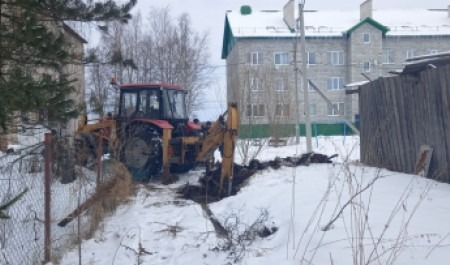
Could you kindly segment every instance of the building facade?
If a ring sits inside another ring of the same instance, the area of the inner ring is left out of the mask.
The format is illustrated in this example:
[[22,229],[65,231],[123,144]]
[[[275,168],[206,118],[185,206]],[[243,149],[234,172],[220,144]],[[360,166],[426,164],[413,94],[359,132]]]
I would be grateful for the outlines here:
[[[305,32],[307,56],[308,78],[333,102],[334,108],[328,104],[310,84],[305,89],[309,90],[311,120],[315,123],[333,123],[340,122],[344,119],[352,121],[358,112],[358,95],[345,95],[345,85],[351,83],[389,75],[391,71],[402,69],[406,60],[411,57],[450,51],[450,9],[373,10],[372,0],[368,0],[361,4],[359,11],[305,10]],[[280,124],[295,123],[298,110],[301,118],[304,112],[302,79],[301,66],[302,60],[300,50],[300,32],[298,24],[298,10],[294,0],[289,0],[282,10],[253,11],[250,7],[244,6],[238,11],[228,11],[225,18],[222,58],[226,59],[227,71],[227,100],[238,102],[241,110],[242,124]]]
[[[75,102],[75,107],[82,112],[85,111],[85,74],[84,51],[84,45],[88,42],[72,28],[65,23],[57,24],[49,22],[45,25],[55,34],[62,34],[65,39],[65,48],[70,55],[71,61],[64,66],[62,73],[68,76],[68,80],[73,80],[72,86],[76,89],[68,96]],[[20,128],[30,127],[28,126],[21,126],[25,123],[34,124],[47,123],[45,114],[41,113],[15,113],[13,121],[9,126],[7,135],[0,129],[0,151],[5,151],[9,144],[17,144],[18,141],[17,132]],[[31,65],[23,68],[25,75],[30,75],[39,78],[44,74],[55,77],[59,74],[52,69],[40,66]],[[66,136],[72,136],[78,127],[78,119],[70,119],[66,124],[58,124],[59,131]],[[6,68],[11,65],[7,63],[2,66]]]
[[[85,71],[84,44],[87,44],[87,41],[72,28],[66,24],[63,24],[63,34],[65,34],[68,45],[67,49],[69,50],[73,58],[73,62],[65,66],[64,72],[69,75],[69,79],[77,80],[72,84],[75,88],[75,92],[70,95],[71,99],[73,99],[76,105],[82,113],[86,111],[85,101],[86,95]],[[78,126],[78,119],[71,119],[65,126],[66,134],[71,135],[77,130]]]

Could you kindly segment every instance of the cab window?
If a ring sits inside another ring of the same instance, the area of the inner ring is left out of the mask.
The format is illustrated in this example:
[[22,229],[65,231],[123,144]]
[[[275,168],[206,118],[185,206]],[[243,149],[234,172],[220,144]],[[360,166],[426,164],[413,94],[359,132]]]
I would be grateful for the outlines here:
[[184,91],[172,90],[166,90],[165,93],[164,103],[165,107],[164,109],[166,118],[181,119],[186,119],[187,117],[185,107],[185,93]]
[[138,93],[136,92],[125,92],[127,93],[123,93],[122,97],[121,108],[121,116],[123,116],[130,117],[132,114],[136,112],[137,104]]

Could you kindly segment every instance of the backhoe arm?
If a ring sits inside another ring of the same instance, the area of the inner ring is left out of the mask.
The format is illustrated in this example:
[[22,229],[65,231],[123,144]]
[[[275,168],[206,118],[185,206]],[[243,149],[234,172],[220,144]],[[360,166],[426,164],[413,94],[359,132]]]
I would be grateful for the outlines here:
[[222,190],[224,176],[228,178],[228,193],[230,193],[232,186],[234,157],[235,143],[237,139],[239,120],[239,115],[236,103],[229,103],[227,111],[222,115],[221,115],[217,121],[213,123],[207,134],[200,151],[197,157],[197,161],[204,162],[210,160],[214,152],[223,144],[222,159],[222,166],[220,184],[220,189]]

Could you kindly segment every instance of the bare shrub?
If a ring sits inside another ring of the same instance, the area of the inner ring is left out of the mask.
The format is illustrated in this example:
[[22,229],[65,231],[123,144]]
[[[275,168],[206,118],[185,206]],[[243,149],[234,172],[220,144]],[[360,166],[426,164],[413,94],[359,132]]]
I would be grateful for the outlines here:
[[233,212],[225,218],[222,225],[225,231],[220,238],[221,241],[215,250],[225,251],[229,252],[229,258],[235,263],[239,262],[247,253],[252,244],[259,239],[267,237],[275,233],[279,229],[271,223],[269,213],[266,209],[262,209],[259,215],[253,223],[249,224],[242,221],[242,211]]
[[[297,243],[296,253],[302,249],[301,264],[311,264],[317,251],[324,245],[347,241],[352,252],[352,265],[358,265],[379,264],[394,265],[406,247],[408,242],[415,238],[408,230],[417,210],[420,206],[433,185],[432,181],[427,182],[417,199],[411,198],[417,178],[412,178],[405,188],[401,191],[398,199],[391,208],[385,210],[389,213],[382,227],[374,227],[375,222],[372,218],[371,207],[373,203],[373,190],[378,181],[389,176],[380,169],[376,170],[373,176],[369,178],[365,172],[364,167],[352,167],[348,162],[340,166],[333,166],[336,171],[331,172],[328,188],[310,219],[307,227],[303,231],[300,239]],[[330,243],[322,243],[326,233],[333,230],[335,222],[342,222],[347,235],[345,239]],[[323,212],[333,190],[337,198],[331,218],[322,227],[320,224],[324,218]],[[315,247],[311,245],[312,240],[318,233],[322,233]],[[336,180],[343,179],[343,181]]]

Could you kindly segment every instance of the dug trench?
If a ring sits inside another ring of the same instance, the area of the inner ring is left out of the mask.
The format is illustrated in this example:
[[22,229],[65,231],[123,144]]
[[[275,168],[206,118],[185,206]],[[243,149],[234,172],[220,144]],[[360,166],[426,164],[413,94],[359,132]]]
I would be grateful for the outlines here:
[[264,162],[255,159],[251,161],[248,166],[243,166],[238,164],[234,164],[232,187],[231,193],[228,195],[227,186],[228,188],[228,179],[224,178],[223,189],[220,189],[221,166],[216,166],[216,169],[210,172],[199,179],[199,185],[187,184],[179,189],[177,192],[182,198],[194,201],[202,205],[218,201],[228,196],[234,195],[238,193],[241,187],[245,184],[247,180],[259,171],[265,170],[266,168],[278,169],[282,166],[293,167],[304,165],[308,165],[312,163],[332,163],[331,159],[337,157],[337,153],[331,156],[315,153],[306,153],[297,158],[292,157],[280,158],[278,157],[273,160]]

